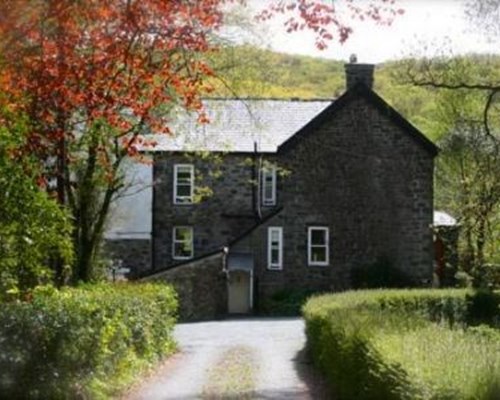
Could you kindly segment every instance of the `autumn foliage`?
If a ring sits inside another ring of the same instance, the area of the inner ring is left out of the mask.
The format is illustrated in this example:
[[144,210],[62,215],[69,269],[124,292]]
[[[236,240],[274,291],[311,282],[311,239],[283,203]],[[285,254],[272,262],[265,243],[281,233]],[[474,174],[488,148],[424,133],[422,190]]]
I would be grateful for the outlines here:
[[[13,107],[27,114],[36,122],[32,136],[32,150],[48,149],[63,136],[72,137],[77,124],[91,125],[96,121],[105,121],[121,135],[132,133],[140,123],[155,131],[164,131],[168,125],[161,114],[153,112],[158,105],[179,101],[187,108],[199,108],[198,95],[203,88],[202,77],[210,73],[209,68],[196,56],[209,50],[208,33],[222,24],[221,1],[164,1],[160,0],[118,1],[87,0],[83,2],[70,0],[37,1],[29,0],[13,0],[4,5],[0,19],[1,83],[2,90],[10,95],[5,99]],[[133,136],[122,144],[132,152],[137,138]]]
[[282,1],[274,1],[256,17],[260,20],[268,20],[279,14],[285,14],[289,16],[285,23],[287,33],[307,29],[316,32],[316,46],[321,50],[325,49],[330,41],[337,39],[339,43],[344,43],[354,31],[349,23],[352,19],[371,20],[381,24],[390,25],[395,17],[404,13],[404,9],[398,8],[395,0],[364,1],[347,0],[343,2],[306,0],[286,0]]

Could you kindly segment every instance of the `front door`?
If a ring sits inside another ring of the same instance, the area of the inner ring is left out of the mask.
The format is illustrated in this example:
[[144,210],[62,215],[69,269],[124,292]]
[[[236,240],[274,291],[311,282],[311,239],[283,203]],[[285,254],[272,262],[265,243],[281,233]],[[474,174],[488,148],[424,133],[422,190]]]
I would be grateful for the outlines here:
[[250,290],[251,280],[249,271],[237,270],[230,271],[228,286],[228,311],[232,314],[244,314],[249,313],[251,308],[250,301]]

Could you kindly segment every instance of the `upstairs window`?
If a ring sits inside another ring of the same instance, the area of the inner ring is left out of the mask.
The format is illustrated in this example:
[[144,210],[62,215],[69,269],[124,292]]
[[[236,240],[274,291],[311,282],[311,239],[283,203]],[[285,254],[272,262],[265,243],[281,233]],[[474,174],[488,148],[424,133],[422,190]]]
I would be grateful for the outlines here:
[[268,166],[262,169],[261,177],[262,185],[262,205],[267,206],[274,206],[276,203],[276,166]]
[[283,249],[283,227],[268,227],[268,268],[278,270],[282,269]]
[[310,265],[325,266],[329,264],[329,229],[326,227],[308,227],[308,264]]
[[194,181],[194,166],[189,164],[175,164],[174,167],[174,204],[189,204],[193,203]]
[[193,231],[192,227],[173,227],[173,239],[172,258],[178,260],[184,260],[189,259],[193,257]]

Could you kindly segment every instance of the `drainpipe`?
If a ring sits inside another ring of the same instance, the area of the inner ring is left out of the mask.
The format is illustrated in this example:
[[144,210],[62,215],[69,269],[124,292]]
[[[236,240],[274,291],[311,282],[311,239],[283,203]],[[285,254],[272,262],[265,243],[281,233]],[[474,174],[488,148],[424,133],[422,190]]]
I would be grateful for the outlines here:
[[256,218],[260,220],[262,218],[262,214],[260,204],[261,182],[262,157],[258,155],[258,149],[257,142],[254,142],[254,152],[252,174],[253,189],[252,192],[253,208]]

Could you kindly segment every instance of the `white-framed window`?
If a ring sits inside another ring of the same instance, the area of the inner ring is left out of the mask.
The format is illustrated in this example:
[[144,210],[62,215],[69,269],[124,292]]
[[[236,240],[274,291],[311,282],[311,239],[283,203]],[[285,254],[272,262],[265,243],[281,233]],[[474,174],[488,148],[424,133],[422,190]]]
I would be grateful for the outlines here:
[[178,260],[182,260],[191,259],[193,256],[193,228],[188,226],[178,226],[173,228],[172,253],[172,258]]
[[174,191],[173,189],[174,204],[189,204],[193,203],[194,183],[194,166],[190,164],[175,164],[174,167]]
[[313,227],[308,227],[308,264],[310,265],[325,266],[329,264],[329,228],[325,227],[311,226]]
[[283,252],[283,227],[268,227],[268,269],[282,270]]
[[267,206],[274,206],[276,203],[276,191],[277,175],[276,166],[269,165],[264,167],[261,171],[262,199],[262,205]]

